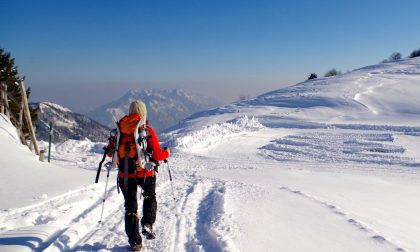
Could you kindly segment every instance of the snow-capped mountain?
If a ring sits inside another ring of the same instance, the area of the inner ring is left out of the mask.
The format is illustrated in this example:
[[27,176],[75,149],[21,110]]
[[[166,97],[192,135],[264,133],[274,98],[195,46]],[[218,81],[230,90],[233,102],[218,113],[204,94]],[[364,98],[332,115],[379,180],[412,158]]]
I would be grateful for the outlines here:
[[72,112],[71,110],[60,105],[48,102],[43,102],[41,103],[34,103],[30,105],[33,107],[37,107],[39,111],[38,114],[38,120],[34,123],[36,127],[36,132],[38,140],[48,141],[49,137],[49,123],[53,121],[53,142],[62,142],[69,139],[82,140],[87,138],[93,141],[106,141],[109,134],[109,129],[99,123],[84,115]]
[[179,123],[182,120],[196,112],[200,111],[219,105],[219,103],[213,99],[199,95],[186,92],[178,89],[172,90],[144,90],[138,91],[132,90],[128,91],[125,95],[118,99],[109,103],[103,105],[87,114],[92,118],[105,125],[111,128],[115,128],[115,124],[113,121],[113,117],[118,120],[125,114],[127,113],[130,102],[137,100],[141,100],[145,102],[148,110],[148,119],[155,130],[159,131]]

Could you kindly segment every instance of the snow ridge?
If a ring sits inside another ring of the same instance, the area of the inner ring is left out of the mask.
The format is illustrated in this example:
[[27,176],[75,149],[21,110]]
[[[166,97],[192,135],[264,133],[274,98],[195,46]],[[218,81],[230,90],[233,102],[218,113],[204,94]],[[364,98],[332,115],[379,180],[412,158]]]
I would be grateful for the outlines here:
[[236,136],[258,131],[264,127],[255,117],[242,116],[229,121],[224,123],[216,124],[204,127],[193,132],[189,132],[188,134],[183,134],[170,137],[174,140],[173,146],[178,148],[184,151],[193,151],[199,149],[208,148],[216,144],[227,141],[231,138]]

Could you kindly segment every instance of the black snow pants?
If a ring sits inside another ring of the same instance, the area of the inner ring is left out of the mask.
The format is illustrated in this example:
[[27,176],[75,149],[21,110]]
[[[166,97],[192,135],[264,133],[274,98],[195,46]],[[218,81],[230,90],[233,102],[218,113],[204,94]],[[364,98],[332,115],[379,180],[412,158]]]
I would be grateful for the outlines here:
[[156,219],[157,206],[155,190],[156,188],[156,177],[147,177],[146,179],[142,178],[138,178],[136,179],[132,178],[128,179],[128,191],[124,191],[124,179],[122,178],[119,179],[119,185],[124,197],[125,203],[125,229],[130,245],[137,243],[141,244],[142,240],[139,231],[139,218],[137,212],[138,208],[137,197],[137,192],[138,184],[143,190],[143,215],[141,219],[141,225],[149,224],[153,225]]

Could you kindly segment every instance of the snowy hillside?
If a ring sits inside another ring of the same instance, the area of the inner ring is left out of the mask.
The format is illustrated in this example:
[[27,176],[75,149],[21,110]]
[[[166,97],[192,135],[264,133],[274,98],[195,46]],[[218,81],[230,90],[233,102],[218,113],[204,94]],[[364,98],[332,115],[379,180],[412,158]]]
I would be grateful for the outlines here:
[[[158,239],[144,241],[143,251],[207,251],[299,251],[361,251],[420,251],[420,98],[420,58],[362,68],[340,76],[309,81],[265,94],[253,99],[198,113],[158,137],[173,150],[168,165],[161,165],[157,182],[158,217],[154,227]],[[9,202],[0,215],[0,251],[128,251],[128,244],[124,229],[124,197],[117,192],[115,181],[116,174],[113,170],[106,196],[103,224],[97,224],[101,210],[101,193],[104,189],[104,184],[86,186],[82,178],[71,191],[54,198],[39,198],[30,203]],[[71,140],[54,146],[53,163],[62,170],[70,170],[88,174],[93,182],[96,165],[100,160],[100,147],[104,144]],[[14,156],[23,153],[34,160],[33,155],[12,141],[13,129],[4,122],[0,131],[0,141],[7,140],[11,148],[3,148],[11,158],[0,157],[0,168],[16,162]],[[13,185],[20,183],[21,178],[10,175],[6,185],[0,184],[2,192],[10,192]],[[37,189],[39,195],[47,188],[38,188],[40,181],[25,182],[19,190]],[[168,166],[172,171],[176,201],[172,197],[171,183],[168,178]],[[33,163],[23,163],[17,167],[27,168]],[[0,200],[5,203],[9,197],[4,193]],[[66,182],[73,181],[73,175],[68,174]]]
[[361,68],[339,76],[309,80],[290,87],[284,88],[267,93],[250,100],[243,101],[220,108],[198,113],[191,118],[214,115],[220,115],[222,121],[227,117],[236,117],[238,113],[248,114],[258,116],[260,121],[267,125],[274,126],[276,120],[281,119],[281,126],[300,127],[320,127],[318,123],[325,124],[353,123],[398,125],[417,124],[420,111],[420,101],[419,97],[420,91],[419,81],[420,77],[420,61],[417,57],[392,63],[385,63]]
[[36,203],[42,200],[48,199],[52,196],[56,196],[69,190],[77,186],[82,182],[88,181],[85,177],[87,173],[83,171],[70,168],[64,168],[51,164],[38,161],[38,156],[32,153],[27,146],[21,144],[18,136],[16,130],[5,115],[0,114],[0,153],[2,153],[0,160],[0,167],[2,180],[0,194],[0,205],[2,210],[12,207],[21,207]]
[[46,102],[31,104],[31,106],[39,108],[38,116],[38,120],[35,122],[37,138],[40,140],[48,141],[49,137],[49,123],[53,121],[53,138],[54,142],[63,142],[69,139],[73,139],[82,140],[87,138],[93,141],[102,141],[106,140],[109,134],[109,129],[86,116],[73,112],[69,109],[54,103]]
[[128,107],[131,101],[140,100],[144,101],[148,110],[148,118],[153,127],[158,131],[177,124],[182,120],[196,112],[219,105],[217,101],[200,95],[188,93],[181,90],[176,89],[174,90],[146,90],[136,91],[132,90],[128,92],[120,98],[96,109],[88,114],[90,117],[111,128],[115,128],[115,124],[113,121],[113,116],[117,119],[119,119],[128,112]]

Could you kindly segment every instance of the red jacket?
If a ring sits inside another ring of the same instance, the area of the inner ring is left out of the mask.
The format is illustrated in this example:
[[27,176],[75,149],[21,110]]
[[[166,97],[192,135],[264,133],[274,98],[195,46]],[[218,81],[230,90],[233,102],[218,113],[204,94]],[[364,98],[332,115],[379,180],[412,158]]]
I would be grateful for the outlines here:
[[150,137],[148,140],[148,146],[153,150],[152,155],[153,160],[157,161],[161,161],[166,159],[168,156],[168,151],[166,150],[161,149],[160,146],[159,141],[153,129],[149,126],[147,126],[150,136]]

